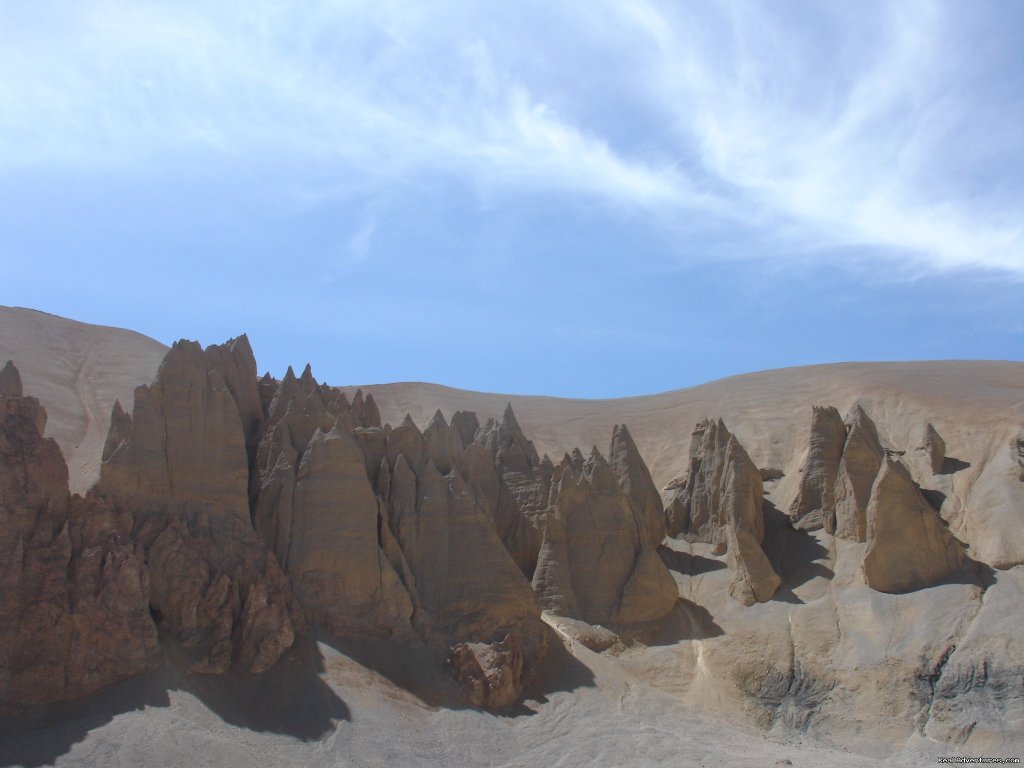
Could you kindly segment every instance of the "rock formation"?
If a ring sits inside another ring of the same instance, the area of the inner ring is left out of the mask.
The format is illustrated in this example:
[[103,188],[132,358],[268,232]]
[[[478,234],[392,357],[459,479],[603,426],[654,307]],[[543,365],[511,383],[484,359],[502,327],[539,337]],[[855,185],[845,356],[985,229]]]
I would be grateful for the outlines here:
[[655,547],[661,543],[665,536],[665,518],[660,494],[625,424],[614,426],[609,456],[609,461],[619,486],[626,495],[633,507],[643,541]]
[[264,550],[249,520],[249,430],[258,430],[262,398],[255,384],[255,362],[245,337],[204,350],[194,342],[178,341],[167,354],[152,385],[137,388],[131,417],[115,405],[97,489],[113,498],[117,507],[134,515],[133,537],[143,546],[152,579],[150,601],[163,626],[178,636],[195,655],[197,671],[224,672],[235,657],[255,672],[270,667],[289,646],[305,624],[290,587],[275,558]]
[[689,540],[711,543],[716,554],[726,553],[733,580],[729,588],[730,595],[745,605],[770,600],[781,581],[761,548],[764,535],[763,491],[760,472],[720,418],[717,422],[706,420],[698,424],[693,434],[690,451],[690,472],[685,481],[677,484],[668,507],[668,528],[670,536],[682,534]]
[[789,510],[789,517],[797,529],[813,530],[825,527],[835,531],[835,487],[846,438],[846,429],[841,416],[834,407],[813,406],[809,449],[801,470],[800,488]]
[[872,487],[882,463],[884,454],[875,425],[858,403],[853,409],[847,420],[847,436],[835,486],[835,526],[833,531],[828,525],[827,530],[840,537],[862,542],[866,540],[867,509]]
[[493,516],[482,509],[459,470],[462,438],[437,414],[424,434],[409,420],[388,434],[386,461],[379,474],[388,481],[378,486],[385,504],[387,529],[397,545],[404,582],[413,595],[415,625],[431,646],[448,649],[447,661],[470,702],[494,708],[508,706],[520,695],[525,677],[534,670],[546,651],[547,633],[540,619],[540,607],[525,578],[498,536]]
[[887,455],[872,488],[867,511],[867,549],[863,563],[863,572],[867,585],[881,592],[904,592],[932,585],[960,567],[964,560],[963,548],[945,527],[942,520],[921,494],[904,465],[896,458]]
[[551,485],[551,507],[543,517],[543,540],[533,583],[546,608],[558,614],[595,623],[631,624],[659,619],[669,613],[676,603],[678,591],[674,581],[659,559],[644,517],[645,510],[636,508],[621,487],[611,466],[595,447],[585,462],[578,452],[573,456],[566,455],[554,473]]
[[946,456],[946,447],[945,442],[935,429],[931,423],[928,423],[925,428],[924,438],[917,448],[926,454],[932,474],[941,474]]
[[[112,424],[115,436],[123,436],[120,442],[108,437],[98,487],[132,508],[150,503],[161,504],[170,499],[195,502],[247,520],[249,516],[247,497],[248,469],[245,434],[239,409],[226,382],[225,374],[234,375],[234,370],[222,371],[215,363],[234,356],[214,346],[207,355],[196,342],[178,341],[168,352],[152,385],[138,386],[130,422],[116,409]],[[248,345],[238,347],[229,342],[240,353],[248,350]]]
[[0,703],[16,705],[42,703],[83,695],[115,681],[160,664],[156,632],[148,611],[146,569],[128,536],[132,520],[116,513],[112,505],[100,498],[69,495],[67,466],[55,441],[42,438],[47,414],[34,397],[22,397],[20,375],[10,362],[0,373],[0,616]]

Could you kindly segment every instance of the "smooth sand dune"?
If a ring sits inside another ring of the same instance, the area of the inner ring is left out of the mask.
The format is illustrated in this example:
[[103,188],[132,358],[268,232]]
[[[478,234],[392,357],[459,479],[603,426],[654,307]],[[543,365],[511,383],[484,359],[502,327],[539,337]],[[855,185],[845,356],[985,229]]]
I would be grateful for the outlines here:
[[112,406],[118,399],[130,414],[134,388],[152,380],[167,349],[163,344],[133,331],[82,323],[30,309],[0,307],[0,366],[11,359],[20,372],[26,394],[37,397],[47,409],[48,419],[46,435],[57,440],[68,464],[72,492],[84,492],[96,481],[104,442],[108,431]]

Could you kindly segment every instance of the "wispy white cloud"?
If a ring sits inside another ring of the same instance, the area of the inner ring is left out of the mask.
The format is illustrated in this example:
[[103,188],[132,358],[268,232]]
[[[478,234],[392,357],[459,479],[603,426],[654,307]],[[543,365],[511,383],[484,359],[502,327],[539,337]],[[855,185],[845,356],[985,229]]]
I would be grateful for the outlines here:
[[[471,3],[267,2],[217,4],[85,2],[56,12],[45,3],[16,4],[0,27],[0,171],[48,166],[150,168],[188,153],[286,164],[303,160],[332,169],[316,182],[328,191],[361,184],[383,186],[423,172],[447,173],[488,194],[508,190],[586,196],[624,210],[654,213],[657,221],[704,217],[745,222],[775,244],[773,259],[785,248],[817,252],[832,246],[863,246],[919,268],[989,267],[1024,275],[1024,207],[1019,176],[1003,196],[958,177],[957,167],[993,159],[990,145],[982,159],[976,148],[1001,138],[976,122],[970,89],[957,78],[965,57],[978,55],[947,16],[957,7],[921,1],[881,4],[868,10],[812,4],[593,2],[564,14],[543,5],[482,9]],[[346,258],[363,258],[377,225],[371,222],[350,241]],[[605,61],[579,53],[588,47],[606,53]],[[1021,117],[1019,103],[1004,116]]]
[[[976,122],[970,96],[956,80],[965,55],[977,56],[936,2],[904,2],[865,9],[830,5],[823,19],[793,19],[751,3],[724,4],[725,13],[676,13],[643,0],[626,5],[626,19],[650,42],[650,77],[645,81],[653,99],[667,106],[682,142],[694,144],[704,169],[733,188],[733,203],[814,248],[824,243],[872,246],[924,268],[990,267],[1024,274],[1024,207],[1019,196],[1003,201],[944,172],[952,160],[970,163],[972,153],[984,155],[999,127]],[[823,8],[802,7],[811,17]]]

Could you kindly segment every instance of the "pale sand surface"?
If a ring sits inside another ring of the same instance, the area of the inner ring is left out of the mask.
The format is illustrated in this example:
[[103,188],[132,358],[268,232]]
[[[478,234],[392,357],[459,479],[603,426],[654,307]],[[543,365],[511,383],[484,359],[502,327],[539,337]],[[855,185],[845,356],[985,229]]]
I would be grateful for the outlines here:
[[[230,680],[183,675],[170,667],[115,686],[84,704],[66,706],[58,723],[37,722],[14,733],[0,720],[0,765],[183,766],[493,766],[545,766],[571,768],[578,766],[773,766],[787,759],[796,767],[930,764],[944,751],[923,740],[894,755],[879,758],[824,746],[799,736],[778,739],[697,714],[608,657],[572,645],[574,655],[548,680],[547,691],[528,699],[513,713],[503,715],[429,705],[376,671],[321,642],[313,649],[284,659],[284,671],[257,688]],[[316,655],[323,671],[315,672],[306,655]],[[291,683],[281,683],[284,673],[291,674]]]

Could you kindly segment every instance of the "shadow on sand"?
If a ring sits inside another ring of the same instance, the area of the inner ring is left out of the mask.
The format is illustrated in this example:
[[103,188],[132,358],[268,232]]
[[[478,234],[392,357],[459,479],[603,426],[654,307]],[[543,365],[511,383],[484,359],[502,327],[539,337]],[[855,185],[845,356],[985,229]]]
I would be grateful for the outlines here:
[[795,589],[816,578],[832,579],[834,575],[833,571],[820,561],[829,557],[831,553],[811,533],[793,528],[787,515],[777,509],[771,501],[765,499],[763,505],[765,520],[765,536],[762,547],[782,582],[772,600],[780,602],[799,604],[804,602],[794,593]]
[[694,576],[713,571],[721,570],[727,567],[725,563],[719,560],[676,550],[663,546],[659,546],[658,551],[659,557],[667,568],[682,575]]
[[32,709],[20,715],[0,716],[0,766],[33,766],[51,765],[94,730],[129,712],[171,706],[171,691],[191,694],[228,724],[255,731],[277,733],[305,741],[316,740],[335,728],[337,722],[351,719],[349,708],[321,678],[322,658],[314,640],[307,637],[299,638],[273,669],[261,674],[232,670],[223,675],[192,674],[187,671],[191,659],[173,637],[160,636],[166,663],[161,667],[109,686],[86,698]]

